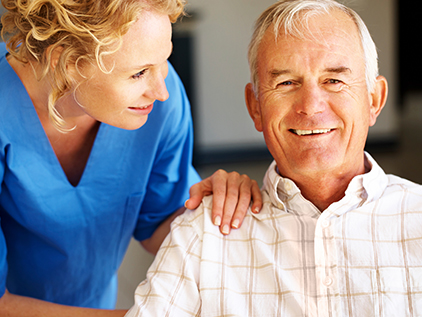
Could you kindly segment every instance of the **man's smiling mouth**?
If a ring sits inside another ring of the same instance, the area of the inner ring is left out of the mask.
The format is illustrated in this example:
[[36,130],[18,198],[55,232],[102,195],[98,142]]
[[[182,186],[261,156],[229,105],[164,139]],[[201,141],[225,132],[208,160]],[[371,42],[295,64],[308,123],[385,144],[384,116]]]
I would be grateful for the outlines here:
[[323,134],[327,133],[333,130],[331,129],[321,129],[309,130],[305,130],[291,129],[290,131],[300,136],[306,135]]

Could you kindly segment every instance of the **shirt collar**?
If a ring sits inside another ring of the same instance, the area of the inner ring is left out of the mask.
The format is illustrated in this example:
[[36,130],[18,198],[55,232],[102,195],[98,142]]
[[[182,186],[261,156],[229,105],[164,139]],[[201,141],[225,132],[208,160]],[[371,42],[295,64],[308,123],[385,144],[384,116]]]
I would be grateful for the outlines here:
[[[296,207],[298,202],[300,205],[299,210],[303,210],[303,204],[309,204],[316,208],[312,203],[308,201],[300,194],[300,190],[292,180],[283,177],[278,174],[276,162],[273,161],[265,174],[263,182],[263,190],[267,192],[272,205],[273,205],[279,209],[287,211],[286,205],[292,204]],[[354,177],[350,183],[345,193],[345,197],[356,196],[363,200],[363,205],[367,202],[375,200],[380,197],[387,186],[388,182],[388,178],[382,169],[370,155],[365,151],[365,156],[370,166],[370,171],[364,174]]]
[[352,195],[362,191],[363,190],[366,196],[366,201],[370,201],[377,200],[381,196],[388,184],[388,178],[383,170],[372,157],[369,153],[365,152],[365,156],[370,166],[370,171],[364,174],[354,177],[350,183],[346,191],[346,195]]

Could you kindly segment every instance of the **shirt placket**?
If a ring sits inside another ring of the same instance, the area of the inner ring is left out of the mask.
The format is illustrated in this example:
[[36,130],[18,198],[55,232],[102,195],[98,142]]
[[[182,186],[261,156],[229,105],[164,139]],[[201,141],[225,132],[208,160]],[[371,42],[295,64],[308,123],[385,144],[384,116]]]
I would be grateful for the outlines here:
[[318,316],[336,316],[335,294],[338,294],[338,290],[336,264],[336,251],[333,233],[333,215],[326,210],[318,220],[315,230],[315,250],[316,278],[318,302]]
[[357,192],[346,195],[340,202],[332,204],[327,210],[323,212],[317,223],[315,233],[315,251],[316,273],[318,300],[318,316],[340,316],[347,315],[347,311],[343,311],[340,294],[339,276],[338,263],[343,262],[344,251],[339,249],[339,245],[336,240],[341,222],[342,217],[348,212],[362,204],[363,202],[361,195]]

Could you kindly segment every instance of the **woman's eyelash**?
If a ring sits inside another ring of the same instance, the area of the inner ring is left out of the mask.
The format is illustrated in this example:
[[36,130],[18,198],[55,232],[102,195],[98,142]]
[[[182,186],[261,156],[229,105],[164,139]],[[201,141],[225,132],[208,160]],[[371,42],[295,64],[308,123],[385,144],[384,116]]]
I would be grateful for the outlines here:
[[146,73],[147,69],[145,69],[137,73],[132,76],[133,79],[138,79],[140,78]]

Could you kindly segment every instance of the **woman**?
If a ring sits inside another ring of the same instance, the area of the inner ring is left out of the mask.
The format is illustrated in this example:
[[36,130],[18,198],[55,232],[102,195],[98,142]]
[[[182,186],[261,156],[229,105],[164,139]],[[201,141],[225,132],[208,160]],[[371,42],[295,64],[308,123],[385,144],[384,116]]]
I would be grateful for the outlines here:
[[[122,315],[123,311],[101,311],[96,308],[113,309],[116,297],[116,273],[132,235],[148,250],[154,254],[167,232],[172,219],[183,210],[183,202],[188,196],[189,187],[200,180],[191,164],[192,132],[189,105],[182,84],[167,59],[171,53],[171,24],[183,11],[183,0],[35,0],[29,1],[1,0],[8,12],[2,17],[3,33],[9,51],[0,46],[0,176],[2,182],[0,197],[0,278],[1,284],[0,315],[15,316],[87,316],[99,314]],[[261,208],[260,194],[256,183],[235,173],[228,175],[221,171],[191,188],[192,197],[187,203],[188,208],[196,208],[203,196],[217,188],[224,193],[215,193],[216,207],[213,217],[223,233],[228,233],[230,224],[236,228],[241,223],[252,192],[255,208]],[[70,306],[91,307],[96,309],[75,308]]]

